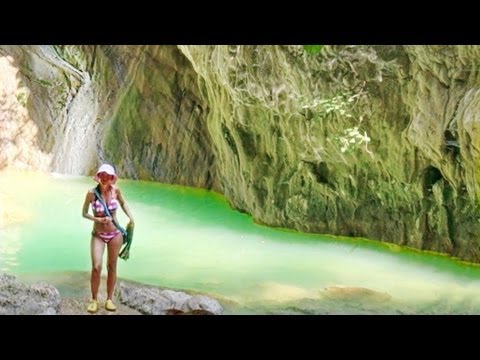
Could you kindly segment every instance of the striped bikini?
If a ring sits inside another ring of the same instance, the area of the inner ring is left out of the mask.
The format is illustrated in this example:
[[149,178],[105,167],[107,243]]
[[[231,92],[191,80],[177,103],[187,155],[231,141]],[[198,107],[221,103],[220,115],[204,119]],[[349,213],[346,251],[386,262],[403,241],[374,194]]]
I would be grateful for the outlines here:
[[[92,231],[92,235],[99,237],[103,241],[108,244],[112,239],[121,232],[117,229],[116,230],[107,232],[101,231]],[[104,207],[100,201],[96,198],[91,202],[93,213],[94,211],[94,216],[102,217],[106,216]],[[119,204],[115,196],[115,191],[111,191],[111,199],[107,205],[110,212],[113,215],[118,208]]]
[[118,229],[110,232],[92,231],[92,235],[99,237],[101,240],[107,244],[116,236],[121,233],[120,232]]

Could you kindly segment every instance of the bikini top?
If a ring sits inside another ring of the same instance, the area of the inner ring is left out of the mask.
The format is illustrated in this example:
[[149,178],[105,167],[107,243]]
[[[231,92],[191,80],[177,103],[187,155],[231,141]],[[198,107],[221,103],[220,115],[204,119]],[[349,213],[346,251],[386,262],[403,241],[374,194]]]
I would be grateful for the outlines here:
[[[116,191],[112,188],[111,192],[110,201],[106,203],[110,212],[112,213],[118,209],[119,205],[118,201],[116,198]],[[92,189],[93,194],[94,193],[95,197],[91,204],[92,204],[92,209],[94,213],[100,215],[105,213],[105,211],[104,207],[95,194]]]

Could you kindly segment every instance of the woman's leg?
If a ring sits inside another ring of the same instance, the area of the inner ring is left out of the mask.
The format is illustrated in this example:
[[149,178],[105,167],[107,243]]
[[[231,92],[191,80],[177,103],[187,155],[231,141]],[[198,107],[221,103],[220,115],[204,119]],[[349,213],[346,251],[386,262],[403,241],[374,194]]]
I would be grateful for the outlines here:
[[95,236],[92,236],[91,243],[91,259],[92,263],[91,278],[91,291],[93,300],[97,300],[98,292],[101,278],[102,262],[105,244],[101,239]]
[[116,268],[117,270],[117,261],[119,252],[123,243],[123,237],[121,233],[117,234],[108,244],[107,270],[108,271],[107,282],[107,301],[112,299],[115,288],[117,277]]

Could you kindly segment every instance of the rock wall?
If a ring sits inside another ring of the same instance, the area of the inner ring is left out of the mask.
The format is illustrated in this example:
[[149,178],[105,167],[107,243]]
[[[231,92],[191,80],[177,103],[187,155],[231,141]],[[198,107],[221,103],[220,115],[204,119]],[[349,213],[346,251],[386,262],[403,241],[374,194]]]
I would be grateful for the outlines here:
[[224,194],[236,208],[251,213],[257,221],[270,225],[293,228],[305,231],[367,237],[422,249],[434,250],[476,261],[480,260],[478,233],[479,220],[477,171],[478,147],[478,70],[476,63],[480,47],[442,46],[326,46],[320,55],[311,56],[295,47],[212,47],[208,50],[197,47],[181,47],[201,77],[209,103],[213,105],[208,122],[216,150],[218,162],[218,172]]
[[[18,86],[13,98],[11,87],[0,92],[1,118],[0,167],[29,167],[69,173],[90,174],[100,161],[113,161],[122,177],[202,187],[222,192],[234,208],[249,213],[260,223],[305,231],[364,237],[448,253],[471,261],[480,261],[478,200],[480,192],[476,162],[479,157],[479,46],[325,46],[319,54],[308,54],[299,46],[0,46],[0,60],[17,71]],[[28,140],[25,146],[19,146],[20,139]]]

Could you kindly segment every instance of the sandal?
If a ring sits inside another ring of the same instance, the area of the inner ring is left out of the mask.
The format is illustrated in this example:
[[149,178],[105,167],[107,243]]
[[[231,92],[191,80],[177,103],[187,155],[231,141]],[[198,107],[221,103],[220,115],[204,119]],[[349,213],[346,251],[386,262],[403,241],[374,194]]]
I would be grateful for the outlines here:
[[87,311],[91,313],[96,313],[98,310],[98,301],[92,299],[89,304],[87,308]]
[[113,300],[108,299],[105,303],[105,309],[109,311],[116,311],[117,309],[117,308],[112,301]]

